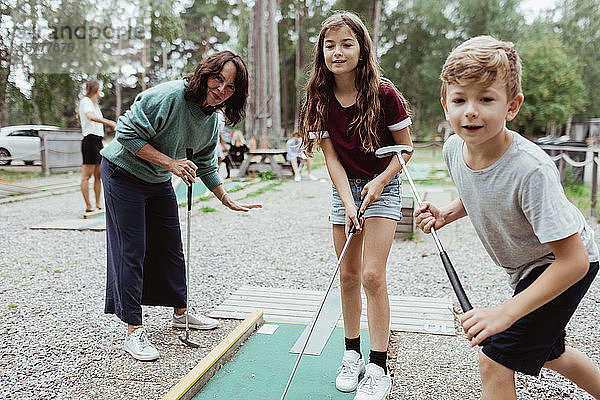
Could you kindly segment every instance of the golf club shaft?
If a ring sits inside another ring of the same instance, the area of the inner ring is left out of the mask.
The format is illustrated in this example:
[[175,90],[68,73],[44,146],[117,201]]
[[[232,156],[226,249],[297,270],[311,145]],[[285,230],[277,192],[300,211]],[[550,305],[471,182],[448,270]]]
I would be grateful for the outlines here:
[[[439,252],[439,254],[449,279],[457,297],[460,305],[464,312],[470,311],[473,307],[468,299],[456,272],[451,262],[440,241],[434,228],[432,226],[430,229],[432,237],[433,237]],[[398,154],[398,158],[411,187],[414,196],[418,204],[418,206],[422,204],[422,201],[418,191],[409,173],[405,162],[402,156]]]
[[[186,232],[187,230],[186,239],[186,339],[188,338],[189,332],[189,309],[190,305],[189,298],[190,274],[190,265],[189,267],[190,259],[190,231],[191,233],[190,225],[191,213],[193,188],[192,187],[193,183],[190,183],[187,188],[187,211]],[[186,148],[186,158],[191,161],[193,158],[193,150],[190,148]]]
[[[473,308],[465,292],[461,282],[449,257],[443,247],[433,226],[430,230],[439,252],[439,255],[442,261],[443,265],[463,312],[469,311]],[[423,202],[422,201],[414,183],[409,173],[405,162],[403,158],[400,154],[396,154],[398,158],[411,187],[413,194],[419,205]],[[490,343],[490,338],[486,338],[483,342],[478,345],[482,346],[486,345]]]
[[[338,273],[342,261],[353,236],[356,231],[354,224],[350,229],[348,236],[338,259],[334,273],[330,280],[325,294],[322,299],[318,309],[313,319],[312,319],[309,331],[290,375],[280,400],[284,400],[296,371],[310,339],[312,333],[316,324],[316,322],[320,314]],[[358,208],[360,212],[362,205],[362,199]],[[358,220],[363,216],[359,211]]]

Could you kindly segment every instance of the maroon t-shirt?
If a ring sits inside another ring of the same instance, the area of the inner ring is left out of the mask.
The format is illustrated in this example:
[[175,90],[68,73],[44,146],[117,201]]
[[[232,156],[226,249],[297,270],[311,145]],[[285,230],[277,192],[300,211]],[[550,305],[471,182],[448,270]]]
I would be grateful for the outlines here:
[[[350,135],[347,128],[356,115],[356,106],[342,107],[338,100],[334,96],[328,108],[328,116],[325,130],[320,133],[321,137],[329,137],[347,174],[348,178],[370,178],[377,174],[382,173],[387,167],[391,159],[390,157],[382,158],[377,158],[374,153],[367,153],[362,147],[358,134]],[[385,83],[380,86],[379,95],[381,108],[379,121],[376,132],[380,147],[396,144],[391,133],[411,125],[411,120],[396,91],[391,85]]]

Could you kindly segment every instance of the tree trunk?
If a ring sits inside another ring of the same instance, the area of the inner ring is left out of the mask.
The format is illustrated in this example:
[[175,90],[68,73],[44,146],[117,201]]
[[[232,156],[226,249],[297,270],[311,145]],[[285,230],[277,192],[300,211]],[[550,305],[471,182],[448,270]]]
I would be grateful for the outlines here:
[[[122,103],[122,87],[119,81],[119,80],[118,76],[114,83],[115,85],[115,95],[116,99],[115,110],[115,119],[113,120],[117,121],[121,113]],[[118,45],[119,54],[121,54],[122,46],[122,42],[121,38],[119,38]]]
[[[38,66],[35,60],[32,64],[32,68],[33,72],[32,74],[33,80],[31,96],[31,100],[33,109],[33,116],[34,124],[42,124],[39,103],[38,105],[39,91],[37,86],[38,82]],[[32,18],[32,37],[34,41],[37,39],[37,33],[38,9],[36,8],[34,14],[36,16]]]
[[255,5],[257,18],[256,18],[258,38],[257,39],[257,64],[258,68],[257,72],[257,87],[258,91],[257,102],[258,132],[259,137],[257,142],[263,145],[265,144],[267,127],[266,120],[268,115],[267,110],[267,78],[268,80],[267,69],[266,40],[265,29],[265,0],[256,0]]
[[256,27],[255,18],[256,13],[253,7],[250,11],[250,19],[248,41],[248,60],[249,92],[246,112],[245,127],[245,138],[249,141],[255,138],[255,129],[256,109],[255,105],[256,87],[256,78],[255,73],[256,69],[255,52],[255,39],[257,36],[255,32]]
[[170,46],[169,42],[163,41],[161,48],[162,48],[162,62],[163,72],[162,81],[165,81],[169,80],[168,65],[168,59],[167,50]]
[[[285,57],[286,53],[286,49],[284,48],[279,52],[281,53],[282,65],[281,73],[282,91],[282,108],[283,106],[282,115],[282,134],[284,137],[289,136],[287,131],[289,124],[289,102],[288,79],[288,70],[286,61]],[[286,44],[286,41],[282,42]]]
[[146,39],[145,34],[142,40],[143,43],[141,61],[141,66],[142,70],[141,75],[141,90],[144,91],[146,90]]
[[302,34],[302,20],[306,13],[306,7],[305,0],[296,2],[295,28],[297,41],[296,46],[295,69],[295,81],[297,90],[296,90],[294,126],[294,130],[297,131],[299,122],[299,115],[302,99],[303,75],[303,68],[305,64],[305,54],[304,50],[305,44],[305,35]]
[[281,107],[280,84],[280,59],[278,39],[278,27],[276,18],[277,4],[277,0],[269,0],[269,49],[270,69],[269,67],[270,76],[269,80],[271,84],[270,91],[272,96],[270,104],[271,126],[271,137],[273,141],[277,141],[283,137],[281,133]]
[[5,126],[9,124],[8,117],[8,110],[6,106],[6,100],[8,85],[8,78],[10,74],[11,70],[12,54],[13,50],[16,27],[14,27],[10,35],[9,46],[6,50],[6,54],[4,55],[3,60],[6,66],[0,72],[0,126]]
[[377,52],[380,34],[380,24],[381,4],[381,0],[375,0],[373,8],[372,23],[373,21],[373,39],[372,37],[373,45],[373,50],[377,57]]

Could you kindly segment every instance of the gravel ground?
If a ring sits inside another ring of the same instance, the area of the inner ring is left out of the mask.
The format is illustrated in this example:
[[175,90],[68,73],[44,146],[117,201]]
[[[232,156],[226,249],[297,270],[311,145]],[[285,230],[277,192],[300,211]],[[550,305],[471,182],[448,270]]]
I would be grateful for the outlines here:
[[[162,307],[144,307],[145,321],[151,339],[161,352],[161,359],[151,363],[136,362],[121,349],[126,327],[115,317],[103,314],[105,275],[105,232],[92,232],[28,230],[29,226],[61,218],[76,217],[84,207],[79,192],[0,205],[0,320],[0,399],[159,399],[237,325],[238,321],[224,320],[218,329],[208,332],[194,332],[192,336],[203,344],[196,350],[181,346],[170,324],[170,310]],[[196,205],[192,223],[192,261],[191,300],[200,312],[209,312],[242,285],[251,285],[324,290],[336,261],[332,248],[330,227],[327,220],[330,187],[325,168],[314,170],[321,180],[296,183],[290,180],[246,201],[259,202],[265,208],[245,214],[232,213],[213,200]],[[394,332],[391,339],[391,369],[395,375],[391,399],[477,399],[480,391],[476,353],[458,329],[455,337]],[[495,305],[512,295],[504,272],[491,263],[467,219],[441,230],[440,238],[453,261],[473,304],[480,306]],[[412,241],[395,241],[388,265],[388,284],[390,294],[454,298],[431,238],[418,236]],[[568,338],[570,344],[582,350],[600,364],[600,338],[598,334],[600,287],[597,279],[570,323]],[[592,399],[571,383],[545,369],[539,378],[517,376],[518,395],[522,399]],[[429,198],[434,201],[451,193],[451,188],[432,187]],[[257,189],[257,185],[233,194],[238,199]],[[200,212],[201,206],[214,207],[216,212]]]

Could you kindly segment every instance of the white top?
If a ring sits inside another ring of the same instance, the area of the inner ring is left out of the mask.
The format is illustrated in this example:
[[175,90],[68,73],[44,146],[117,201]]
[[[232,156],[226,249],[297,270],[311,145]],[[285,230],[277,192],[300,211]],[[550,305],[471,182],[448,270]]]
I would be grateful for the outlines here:
[[85,96],[81,100],[79,106],[79,117],[83,136],[88,136],[86,135],[93,134],[102,137],[104,136],[104,131],[103,124],[101,123],[90,120],[86,115],[87,112],[91,112],[95,117],[100,118],[104,118],[98,104],[93,102],[89,97]]
[[513,288],[536,267],[553,262],[554,256],[546,243],[566,238],[578,232],[587,250],[590,262],[598,261],[599,257],[593,231],[581,213],[566,197],[560,182],[559,172],[550,157],[535,144],[512,131],[512,143],[504,155],[492,165],[482,170],[471,170],[464,161],[462,149],[464,142],[458,135],[450,136],[444,146],[443,155],[466,211],[479,237],[490,256],[496,264],[504,268],[510,277],[510,283]]

